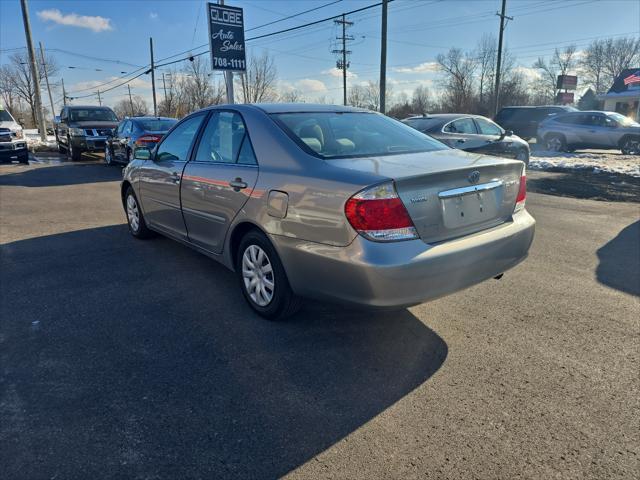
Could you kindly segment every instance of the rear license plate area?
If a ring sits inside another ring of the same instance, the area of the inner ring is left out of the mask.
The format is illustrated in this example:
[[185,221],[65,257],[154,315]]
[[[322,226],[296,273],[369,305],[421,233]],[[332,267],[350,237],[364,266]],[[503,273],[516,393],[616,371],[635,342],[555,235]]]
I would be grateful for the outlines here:
[[455,229],[485,222],[495,219],[499,215],[498,208],[498,189],[492,189],[443,198],[441,198],[441,202],[444,226],[449,229]]

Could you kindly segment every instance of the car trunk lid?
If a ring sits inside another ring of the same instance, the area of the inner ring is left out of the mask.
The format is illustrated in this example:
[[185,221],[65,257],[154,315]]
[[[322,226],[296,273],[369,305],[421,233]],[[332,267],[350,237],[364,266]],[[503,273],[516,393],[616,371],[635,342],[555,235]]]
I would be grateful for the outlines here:
[[406,208],[421,239],[430,244],[469,234],[499,225],[509,220],[513,212],[524,165],[520,162],[447,149],[442,151],[351,159],[330,160],[334,165],[378,174],[394,180],[397,192]]

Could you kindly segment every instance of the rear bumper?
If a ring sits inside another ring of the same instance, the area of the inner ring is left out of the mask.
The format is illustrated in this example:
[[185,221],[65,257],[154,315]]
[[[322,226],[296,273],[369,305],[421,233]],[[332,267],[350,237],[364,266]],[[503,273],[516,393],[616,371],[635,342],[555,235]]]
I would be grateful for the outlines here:
[[524,210],[514,215],[512,221],[485,231],[430,246],[419,240],[390,243],[378,243],[369,241],[359,236],[347,247],[335,247],[278,236],[270,236],[281,257],[292,288],[298,295],[315,298],[336,300],[371,307],[403,307],[417,304],[453,293],[500,274],[513,267],[526,258],[534,236],[535,220]]

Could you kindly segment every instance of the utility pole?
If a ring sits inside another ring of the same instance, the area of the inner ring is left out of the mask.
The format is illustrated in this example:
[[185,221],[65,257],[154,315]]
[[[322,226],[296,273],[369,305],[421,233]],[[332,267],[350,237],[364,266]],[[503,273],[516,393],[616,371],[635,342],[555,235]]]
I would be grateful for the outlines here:
[[[233,75],[234,77],[232,70],[223,72],[225,80],[226,87],[227,103],[230,104],[234,104],[234,92]],[[218,5],[224,5],[224,0],[218,0]]]
[[165,74],[163,71],[162,77],[163,85],[164,97],[165,105],[167,100],[167,95],[165,79]]
[[351,53],[351,51],[346,49],[346,42],[354,39],[352,38],[354,37],[346,35],[346,27],[353,25],[353,22],[347,21],[344,13],[342,14],[341,19],[334,20],[334,23],[342,26],[342,36],[335,39],[342,41],[342,49],[338,49],[332,50],[332,53],[342,55],[342,59],[337,61],[336,64],[337,68],[343,70],[343,104],[347,106],[347,69],[349,68],[349,64],[347,61],[347,55]]
[[63,105],[66,106],[67,102],[66,90],[65,89],[64,84],[64,80],[65,79],[61,78],[62,89],[63,97]]
[[380,92],[380,112],[384,114],[386,111],[386,68],[387,46],[387,9],[388,5],[387,0],[382,0],[382,14],[381,37],[381,51],[380,74],[379,90]]
[[150,56],[151,72],[152,84],[153,102],[154,116],[157,116],[157,104],[156,100],[155,79],[155,75],[154,71],[155,67],[154,63],[153,40],[150,36]]
[[502,57],[503,35],[506,24],[505,19],[509,20],[513,20],[513,17],[509,17],[505,15],[506,9],[506,0],[502,0],[501,14],[496,13],[500,18],[499,42],[498,45],[497,61],[495,81],[494,104],[494,116],[497,114],[499,106],[500,80]]
[[45,56],[43,47],[42,42],[39,42],[42,64],[44,70],[44,74],[45,78],[50,102],[52,119],[52,123],[55,129],[55,123],[53,120],[55,116],[55,111],[49,82],[48,77],[47,67],[45,61]]
[[36,58],[32,40],[27,0],[21,0],[21,6],[25,33],[29,55],[32,76],[34,84],[35,96],[35,107],[36,111],[34,116],[39,124],[40,137],[43,142],[46,142],[46,130],[42,106],[40,91],[40,84]]
[[[131,85],[127,84],[129,98],[131,111],[131,115],[133,118],[134,114],[134,110],[131,93],[130,86]],[[164,75],[163,73],[163,77],[164,79]]]
[[101,103],[101,99],[100,92],[101,91],[97,90],[97,95],[100,107],[102,105]]

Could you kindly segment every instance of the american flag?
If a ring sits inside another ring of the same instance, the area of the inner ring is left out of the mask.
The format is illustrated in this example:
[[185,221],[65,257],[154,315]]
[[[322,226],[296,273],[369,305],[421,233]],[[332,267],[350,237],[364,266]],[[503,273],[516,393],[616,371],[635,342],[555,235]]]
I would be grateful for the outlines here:
[[640,70],[639,70],[624,79],[624,85],[628,85],[634,83],[640,83]]

